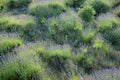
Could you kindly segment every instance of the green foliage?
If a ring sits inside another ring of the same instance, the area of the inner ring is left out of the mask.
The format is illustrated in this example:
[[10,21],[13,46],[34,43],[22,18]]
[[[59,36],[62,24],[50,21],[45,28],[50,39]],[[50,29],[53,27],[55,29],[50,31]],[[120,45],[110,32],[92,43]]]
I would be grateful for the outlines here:
[[40,18],[40,19],[43,18],[41,19],[46,18],[47,18],[59,15],[60,13],[61,15],[61,13],[66,11],[66,6],[63,4],[56,1],[50,1],[47,3],[40,3],[34,6],[34,5],[35,4],[31,5],[30,10],[29,14],[30,12],[30,14]]
[[77,39],[73,37],[78,37],[74,35],[80,35],[80,33],[82,30],[82,25],[81,21],[78,16],[77,14],[72,11],[71,12],[67,13],[69,12],[63,14],[58,17],[54,18],[54,17],[47,20],[47,24],[49,32],[49,34],[53,37],[51,38],[55,39],[56,42],[63,42],[61,43],[71,40],[76,41],[73,39]]
[[51,80],[49,77],[45,76],[42,80]]
[[95,0],[92,2],[92,6],[95,10],[97,14],[104,13],[108,11],[109,10],[110,10],[111,5],[109,1],[107,0],[106,1],[102,0]]
[[[12,16],[14,15],[11,16],[11,15],[2,16],[0,19],[0,30],[4,30],[9,32],[13,32],[18,31],[19,32],[20,30],[20,32],[25,28],[29,26],[31,26],[35,25],[35,21],[34,21],[33,17],[26,15],[23,14],[21,15]],[[21,25],[21,23],[22,23],[22,24]]]
[[120,0],[113,0],[113,7],[119,6],[120,4]]
[[34,50],[38,53],[42,53],[42,55],[45,51],[45,48],[42,46],[37,48]]
[[119,41],[120,37],[120,28],[115,29],[117,30],[109,31],[106,37],[106,39],[114,45],[119,45],[120,43],[120,39]]
[[79,75],[74,74],[73,73],[71,77],[70,75],[70,78],[67,80],[81,80]]
[[29,6],[27,5],[33,1],[31,0],[6,0],[5,3],[5,4],[7,8],[7,9],[11,9],[24,7]]
[[94,36],[94,30],[93,32],[89,32],[83,33],[82,37],[83,35],[83,41],[86,42],[90,42],[91,40]]
[[76,8],[77,7],[82,7],[84,3],[86,0],[65,0],[65,4],[68,6]]
[[120,17],[120,10],[119,10],[117,11],[116,12],[117,16]]
[[[111,0],[113,1],[107,0],[35,0],[32,2],[34,0],[0,0],[0,57],[0,80],[52,80],[50,79],[57,80],[79,80],[80,78],[79,73],[83,75],[92,73],[97,70],[108,68],[120,67],[120,21],[119,17],[120,11],[118,6],[119,4],[119,0]],[[11,35],[11,32],[14,32],[18,35]],[[28,10],[26,7],[31,3]],[[108,11],[114,14],[107,13]],[[4,10],[10,10],[7,12]],[[71,46],[66,46],[66,44],[69,45]],[[84,20],[82,22],[81,18]],[[3,32],[8,32],[4,34]],[[21,38],[24,39],[25,40],[21,40]],[[39,44],[39,40],[40,42],[42,44]],[[113,8],[112,5],[110,5],[113,4]]]
[[80,53],[77,53],[77,55],[74,55],[74,60],[78,62],[85,58],[88,51],[88,49],[84,47],[83,47]]
[[114,12],[119,18],[120,16],[120,7],[118,7]]
[[4,11],[5,5],[4,0],[0,0],[0,12]]
[[[35,58],[29,54],[27,53],[26,52],[27,56],[22,57],[18,57],[13,55],[8,57],[10,58],[8,59],[4,59],[4,63],[3,61],[1,68],[0,66],[0,77],[1,75],[0,80],[20,80],[18,79],[26,80],[30,80],[32,76],[32,78],[37,78],[37,74],[38,76],[41,69],[40,63],[39,65],[38,63],[35,59],[34,61]],[[23,56],[25,54],[21,55]],[[27,57],[28,56],[30,57]]]
[[86,6],[81,9],[79,9],[78,13],[81,18],[86,21],[91,21],[93,18],[95,14],[95,13],[94,9],[90,6]]
[[22,40],[17,37],[4,37],[6,38],[1,38],[0,41],[0,50],[1,54],[3,53],[10,52],[8,51],[15,47],[20,45],[23,44]]
[[69,48],[65,48],[63,49],[55,49],[46,51],[46,53],[45,54],[50,57],[53,56],[59,56],[66,57],[70,57],[71,53],[70,49]]
[[39,47],[35,49],[37,53],[42,54],[44,58],[49,58],[53,56],[59,56],[69,58],[71,55],[71,51],[69,47],[67,48],[68,47],[63,47],[62,49],[62,46],[57,48],[57,45],[56,48],[51,49],[47,49],[46,51],[45,47],[41,46],[42,47]]
[[120,24],[119,19],[114,15],[108,13],[107,15],[105,14],[101,15],[98,17],[98,21],[97,26],[98,24],[98,30],[100,31],[104,31],[114,28],[118,27]]
[[95,41],[93,45],[94,48],[102,48],[103,46],[103,40],[98,39],[96,40]]

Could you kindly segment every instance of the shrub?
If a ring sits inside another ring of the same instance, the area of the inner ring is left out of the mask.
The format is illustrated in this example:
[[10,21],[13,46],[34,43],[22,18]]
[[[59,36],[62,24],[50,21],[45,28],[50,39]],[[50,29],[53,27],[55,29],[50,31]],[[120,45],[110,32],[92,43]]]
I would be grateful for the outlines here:
[[6,59],[5,57],[3,64],[1,61],[2,66],[0,68],[0,77],[1,75],[0,80],[21,80],[19,79],[26,80],[30,80],[31,78],[34,79],[38,79],[37,76],[38,76],[40,71],[41,71],[41,67],[39,63],[35,60],[35,57],[31,56],[31,55],[27,53],[24,55],[25,54],[21,54],[23,55],[18,57],[13,55],[11,56],[7,56],[10,58]]
[[119,6],[120,4],[120,0],[113,0],[113,7]]
[[27,5],[33,1],[31,0],[8,0],[5,2],[5,6],[6,4],[7,9],[11,9],[24,7],[29,6]]
[[68,6],[76,8],[77,7],[82,7],[84,3],[86,0],[65,0],[65,4]]
[[[105,37],[110,43],[111,41],[111,44],[116,45],[119,45],[120,43],[119,38],[120,40],[120,28],[115,29],[117,30],[109,31]],[[118,47],[120,46],[116,46]]]
[[78,11],[79,16],[84,20],[87,21],[91,21],[93,18],[95,14],[95,13],[94,9],[90,6],[86,6],[84,7]]
[[105,14],[101,15],[97,18],[98,22],[97,24],[99,32],[100,31],[105,31],[110,29],[117,28],[120,24],[119,20],[115,15],[108,13],[109,14]]
[[95,10],[97,14],[101,13],[105,13],[106,12],[110,9],[111,5],[109,2],[110,1],[105,0],[107,1],[101,0],[95,0],[92,2],[92,6]]
[[46,23],[47,23],[48,29],[50,36],[52,36],[53,40],[54,40],[58,43],[63,43],[69,41],[69,40],[74,41],[75,41],[76,38],[74,38],[78,36],[81,37],[78,35],[82,35],[80,33],[82,29],[82,25],[81,21],[78,16],[75,12],[71,11],[72,12],[67,13],[69,12],[60,15],[59,17],[53,18],[55,17],[48,19]]
[[[40,3],[34,6],[34,4],[32,4],[30,8],[30,13],[29,11],[30,14],[40,18],[47,18],[59,15],[60,13],[61,15],[61,13],[66,11],[66,9],[65,5],[56,1],[51,1],[44,3]],[[32,7],[32,5],[33,5],[33,6]]]

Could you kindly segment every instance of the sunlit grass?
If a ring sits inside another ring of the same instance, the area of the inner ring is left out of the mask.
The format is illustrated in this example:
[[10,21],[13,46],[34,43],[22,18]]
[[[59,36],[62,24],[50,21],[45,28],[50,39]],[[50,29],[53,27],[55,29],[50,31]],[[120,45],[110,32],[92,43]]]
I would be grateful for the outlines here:
[[5,15],[1,16],[0,20],[0,24],[1,28],[0,27],[1,30],[14,31],[19,31],[19,29],[21,29],[31,25],[35,25],[35,19],[33,17],[23,14],[21,15]]

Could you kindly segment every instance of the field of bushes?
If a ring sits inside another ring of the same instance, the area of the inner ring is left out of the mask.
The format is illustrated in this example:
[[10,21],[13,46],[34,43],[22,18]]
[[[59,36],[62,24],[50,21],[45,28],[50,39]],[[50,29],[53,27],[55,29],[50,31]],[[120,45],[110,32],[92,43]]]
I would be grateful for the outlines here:
[[0,80],[120,80],[120,0],[0,0]]

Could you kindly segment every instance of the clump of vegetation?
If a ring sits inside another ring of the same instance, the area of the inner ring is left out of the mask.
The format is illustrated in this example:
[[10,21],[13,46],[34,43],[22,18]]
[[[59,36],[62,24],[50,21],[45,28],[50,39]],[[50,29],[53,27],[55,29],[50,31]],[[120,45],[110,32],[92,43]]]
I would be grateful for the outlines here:
[[88,26],[86,30],[85,28],[82,32],[82,34],[83,42],[87,43],[91,43],[92,40],[95,35],[95,31],[90,29],[88,29]]
[[30,12],[29,13],[34,16],[41,18],[39,19],[43,18],[47,18],[55,16],[57,16],[63,12],[67,11],[66,10],[66,6],[63,4],[56,1],[47,1],[49,2],[45,2],[43,5],[42,1],[40,4],[40,2],[36,5],[33,3],[30,7]]
[[0,12],[4,11],[5,5],[4,1],[2,0],[0,0]]
[[95,10],[97,14],[104,13],[110,10],[111,6],[110,2],[108,0],[104,1],[105,0],[94,0],[91,5],[92,5],[92,6]]
[[98,38],[99,39],[96,39],[93,45],[94,48],[102,48],[103,46],[103,40],[102,40]]
[[45,47],[41,46],[42,47],[37,47],[35,50],[36,52],[42,55],[43,55],[43,57],[47,59],[48,58],[55,56],[63,57],[68,58],[71,56],[71,51],[70,47],[65,46],[61,46],[51,47],[53,48],[47,47],[49,48]]
[[14,48],[23,44],[23,42],[19,37],[15,36],[11,37],[13,36],[7,37],[6,35],[5,37],[1,37],[0,42],[0,50],[1,54],[0,54],[1,56],[3,52],[4,53],[10,52],[10,50]]
[[117,7],[114,11],[115,14],[119,17],[120,17],[120,7]]
[[68,6],[76,8],[77,7],[82,7],[84,3],[86,0],[65,0],[65,4]]
[[31,78],[34,79],[38,78],[39,73],[40,75],[41,67],[38,61],[36,61],[36,57],[30,56],[32,55],[27,53],[24,55],[25,54],[22,54],[22,56],[25,55],[24,56],[25,57],[21,57],[20,56],[18,57],[14,55],[10,55],[8,59],[6,59],[5,57],[4,62],[1,62],[2,66],[1,64],[0,71],[0,77],[1,75],[0,80],[16,80],[20,79],[25,80],[30,80]]
[[103,31],[107,30],[118,27],[120,24],[119,20],[115,15],[111,14],[108,13],[107,15],[105,14],[101,15],[98,17],[98,21],[97,26],[98,24],[98,29],[99,31]]
[[[16,16],[10,15],[3,15],[0,19],[0,27],[1,25],[0,30],[4,30],[9,32],[13,32],[18,31],[19,32],[23,30],[25,28],[29,26],[35,25],[35,21],[34,21],[33,17],[26,15],[22,14],[24,15],[14,15]],[[21,25],[21,23],[22,23],[22,24]]]
[[120,4],[120,0],[113,0],[113,7],[119,6]]
[[5,3],[6,7],[8,10],[11,9],[19,8],[29,6],[27,5],[33,1],[34,0],[6,0]]
[[79,9],[78,13],[81,18],[86,21],[92,21],[92,19],[93,19],[95,14],[95,10],[90,6],[86,6],[81,9]]
[[[75,35],[82,35],[80,33],[82,30],[82,26],[83,28],[81,21],[81,20],[77,14],[72,11],[71,12],[67,13],[69,12],[60,15],[59,17],[55,17],[54,19],[54,17],[47,20],[47,24],[49,32],[49,35],[53,37],[51,38],[59,43],[60,42],[61,43],[71,40],[71,41],[75,41]],[[62,38],[60,38],[61,35]]]
[[120,32],[120,29],[118,28],[115,30],[107,32],[109,33],[106,35],[106,39],[110,42],[111,42],[111,44],[115,45],[118,47],[119,50],[119,46],[116,45],[119,45],[120,43],[119,38],[120,40],[120,34],[119,36]]
[[[120,38],[120,19],[119,0],[0,0],[0,58],[0,80],[76,80],[83,79],[87,80],[88,79],[94,80],[95,77],[101,80],[109,79],[105,77],[101,78],[95,74],[94,79],[90,76],[86,78],[82,77],[82,75],[94,73],[98,70],[109,68],[116,68],[120,67]],[[29,9],[26,9],[28,5]],[[107,72],[110,73],[112,72]]]

